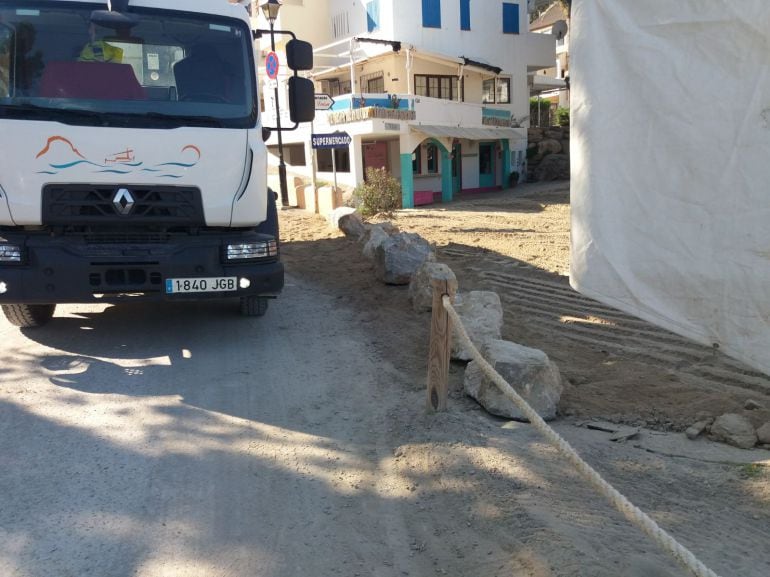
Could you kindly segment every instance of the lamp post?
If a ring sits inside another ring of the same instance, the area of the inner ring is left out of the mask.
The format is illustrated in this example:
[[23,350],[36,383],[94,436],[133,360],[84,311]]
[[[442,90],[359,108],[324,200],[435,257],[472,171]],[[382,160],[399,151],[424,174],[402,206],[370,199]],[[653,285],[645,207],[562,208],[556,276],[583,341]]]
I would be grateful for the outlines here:
[[[281,203],[282,207],[289,207],[286,167],[284,159],[281,124],[278,83],[276,78],[274,93],[276,116],[276,125],[278,141],[279,157],[279,176]],[[275,46],[274,25],[278,15],[281,5],[278,0],[268,0],[259,6],[263,13],[264,17],[268,20],[270,28],[271,50],[275,52]]]

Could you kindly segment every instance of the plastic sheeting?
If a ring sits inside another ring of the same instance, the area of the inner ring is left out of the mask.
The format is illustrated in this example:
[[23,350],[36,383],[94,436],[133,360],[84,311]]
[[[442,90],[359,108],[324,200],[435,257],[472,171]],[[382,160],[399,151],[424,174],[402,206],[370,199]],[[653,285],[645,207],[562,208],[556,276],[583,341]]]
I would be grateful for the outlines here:
[[707,345],[718,345],[721,350],[770,375],[770,0],[574,0],[571,26],[572,206],[572,284],[579,292]]

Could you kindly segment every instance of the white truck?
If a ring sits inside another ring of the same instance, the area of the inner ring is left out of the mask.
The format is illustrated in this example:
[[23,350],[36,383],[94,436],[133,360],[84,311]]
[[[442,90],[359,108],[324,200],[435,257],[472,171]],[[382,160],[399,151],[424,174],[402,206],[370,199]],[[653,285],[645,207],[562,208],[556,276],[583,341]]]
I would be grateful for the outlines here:
[[[275,194],[267,188],[265,132],[260,122],[257,68],[249,16],[243,5],[222,0],[119,0],[96,2],[77,0],[0,0],[0,303],[9,322],[22,327],[40,326],[52,318],[57,303],[118,302],[127,298],[172,301],[239,297],[243,315],[260,316],[284,285],[284,272],[280,257]],[[292,118],[312,119],[312,90],[290,95]]]

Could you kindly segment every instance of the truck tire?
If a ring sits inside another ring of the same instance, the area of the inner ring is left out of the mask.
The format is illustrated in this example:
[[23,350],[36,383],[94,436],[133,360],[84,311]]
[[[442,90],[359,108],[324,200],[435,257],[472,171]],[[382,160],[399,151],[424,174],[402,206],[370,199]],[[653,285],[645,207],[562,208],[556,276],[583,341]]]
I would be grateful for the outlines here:
[[42,326],[49,322],[53,317],[56,306],[55,304],[38,304],[34,305],[26,304],[5,304],[1,307],[7,320],[13,325],[24,328],[33,328]]
[[240,303],[241,315],[249,317],[260,317],[264,315],[268,308],[268,297],[252,296],[240,298]]

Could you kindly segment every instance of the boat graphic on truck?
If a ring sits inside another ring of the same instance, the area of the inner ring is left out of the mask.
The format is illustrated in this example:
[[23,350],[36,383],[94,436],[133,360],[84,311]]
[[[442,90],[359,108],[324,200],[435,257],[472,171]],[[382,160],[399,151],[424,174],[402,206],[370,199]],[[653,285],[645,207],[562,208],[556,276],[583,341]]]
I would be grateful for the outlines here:
[[[78,0],[0,0],[0,219],[0,303],[7,318],[16,325],[30,327],[47,323],[59,303],[118,302],[127,298],[178,301],[220,298],[239,299],[242,314],[260,317],[284,285],[284,270],[280,259],[276,195],[268,189],[265,138],[270,134],[260,122],[257,72],[250,19],[244,5],[223,0],[170,3],[165,0],[114,0],[110,3]],[[314,105],[312,94],[296,77],[290,88],[291,114],[296,123],[312,119]],[[312,63],[298,63],[295,68],[306,70]]]

